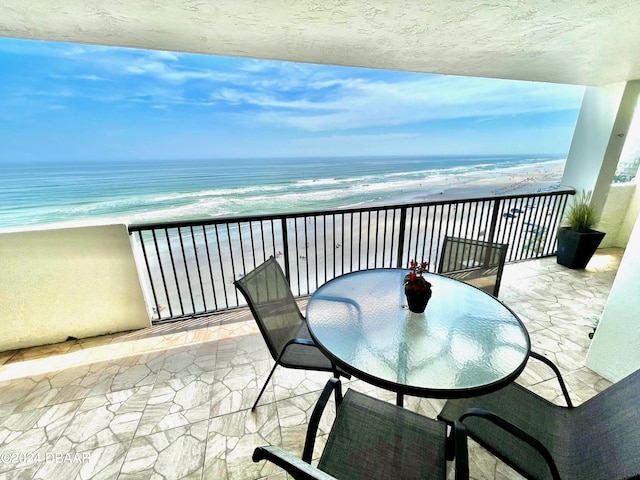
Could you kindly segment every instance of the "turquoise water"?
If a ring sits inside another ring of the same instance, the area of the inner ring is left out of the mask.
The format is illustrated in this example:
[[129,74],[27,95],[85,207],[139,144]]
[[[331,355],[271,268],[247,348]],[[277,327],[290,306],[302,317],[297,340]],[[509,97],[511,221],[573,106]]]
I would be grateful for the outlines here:
[[412,194],[426,195],[442,191],[454,184],[459,185],[483,179],[500,178],[513,172],[546,164],[554,164],[564,159],[548,157],[524,156],[327,158],[148,161],[6,163],[0,164],[0,229],[16,229],[35,226],[67,226],[91,223],[120,222],[131,223],[326,209],[374,203],[389,203]]

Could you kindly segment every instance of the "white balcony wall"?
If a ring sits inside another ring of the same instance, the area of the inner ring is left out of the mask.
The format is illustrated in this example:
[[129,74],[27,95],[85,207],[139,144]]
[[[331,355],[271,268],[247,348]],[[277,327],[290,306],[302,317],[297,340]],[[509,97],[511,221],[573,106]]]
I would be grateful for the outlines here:
[[599,248],[614,247],[626,248],[636,219],[640,210],[640,193],[635,183],[626,183],[624,184],[613,184],[610,189],[607,199],[597,226],[598,230],[608,232]]
[[0,351],[9,350],[64,341],[69,337],[81,338],[142,328],[151,324],[142,293],[128,233],[125,225],[102,226],[9,233],[0,235],[0,303],[2,310],[0,317]]

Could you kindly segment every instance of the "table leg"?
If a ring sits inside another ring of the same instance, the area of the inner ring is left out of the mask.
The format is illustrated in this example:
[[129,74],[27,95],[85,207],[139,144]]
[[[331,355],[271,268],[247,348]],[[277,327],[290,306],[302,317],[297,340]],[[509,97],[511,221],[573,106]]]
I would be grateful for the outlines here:
[[397,406],[402,407],[403,407],[403,394],[399,392],[397,392]]

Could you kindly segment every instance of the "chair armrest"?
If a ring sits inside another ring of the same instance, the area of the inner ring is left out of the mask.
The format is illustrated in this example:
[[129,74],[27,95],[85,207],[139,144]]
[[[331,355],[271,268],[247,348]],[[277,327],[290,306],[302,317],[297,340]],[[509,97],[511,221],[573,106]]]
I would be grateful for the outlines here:
[[[336,401],[341,400],[342,396],[341,387],[341,381],[337,378],[331,378],[326,384],[322,391],[319,399],[312,412],[307,430],[302,458],[303,461],[310,463],[312,458],[314,446],[320,419],[323,413],[327,403],[333,391],[336,390]],[[336,409],[340,406],[336,405]]]
[[459,422],[463,422],[467,417],[479,417],[491,422],[533,447],[545,460],[550,470],[553,480],[560,480],[560,476],[553,458],[547,448],[539,441],[518,427],[508,421],[497,415],[482,409],[474,408],[470,408],[460,417]]
[[464,425],[460,421],[456,421],[452,428],[452,432],[454,445],[455,465],[455,480],[469,480],[468,450],[467,441],[467,431]]
[[254,451],[252,458],[254,462],[258,462],[262,460],[267,460],[282,468],[290,474],[295,480],[338,480],[332,476],[327,474],[289,453],[276,446],[267,446],[263,447],[257,447]]
[[530,352],[530,357],[534,358],[544,363],[552,369],[555,374],[557,378],[559,383],[568,408],[574,408],[573,404],[569,395],[568,390],[560,372],[556,365],[552,361],[545,357],[533,351]]
[[290,345],[295,344],[306,346],[316,347],[317,348],[316,344],[311,340],[310,339],[298,338],[294,338],[287,342],[287,343],[283,349],[283,350]]

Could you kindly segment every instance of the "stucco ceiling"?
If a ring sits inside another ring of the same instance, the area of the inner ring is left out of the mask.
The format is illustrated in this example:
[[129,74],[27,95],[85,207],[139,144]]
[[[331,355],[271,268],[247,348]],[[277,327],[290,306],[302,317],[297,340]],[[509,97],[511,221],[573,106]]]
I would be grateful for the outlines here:
[[599,85],[640,78],[640,0],[231,0],[1,0],[0,5],[0,36],[235,56],[461,75],[503,78],[589,85]]

